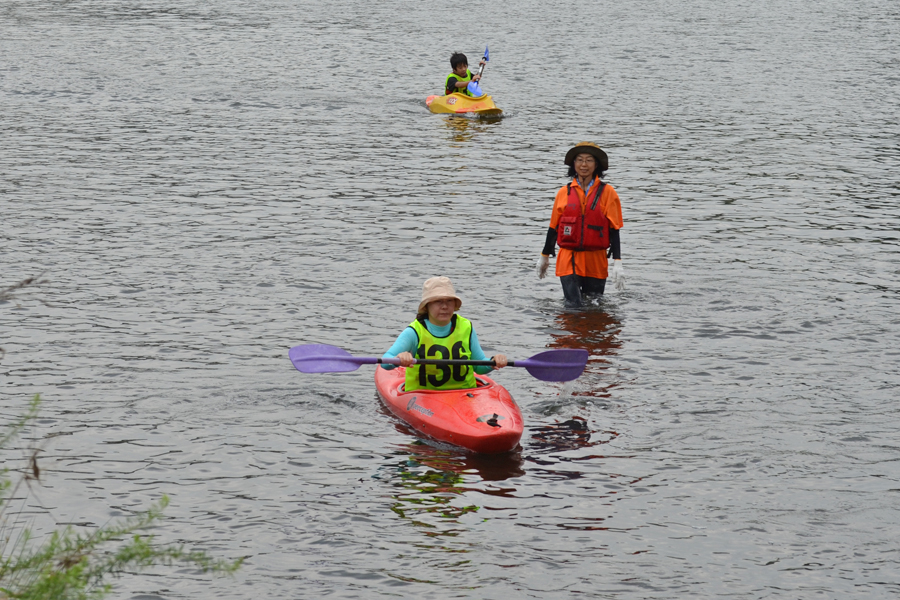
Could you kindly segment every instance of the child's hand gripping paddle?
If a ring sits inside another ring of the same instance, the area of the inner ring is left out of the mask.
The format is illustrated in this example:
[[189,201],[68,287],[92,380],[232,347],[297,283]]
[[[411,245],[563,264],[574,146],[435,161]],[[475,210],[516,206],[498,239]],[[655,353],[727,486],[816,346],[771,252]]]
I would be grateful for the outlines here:
[[[390,364],[399,365],[399,358],[385,359],[373,357],[355,357],[344,350],[335,346],[320,344],[294,346],[289,352],[289,358],[297,370],[306,373],[345,372],[355,371],[363,364]],[[584,370],[589,354],[586,349],[557,349],[542,352],[524,360],[507,362],[508,367],[524,367],[535,378],[545,381],[569,381],[578,378]],[[417,364],[451,365],[496,366],[492,360],[432,359],[419,359],[414,361]]]
[[[467,86],[468,92],[477,97],[484,95],[484,93],[481,89],[479,85],[478,81],[471,81]],[[485,62],[489,62],[489,56],[488,47],[486,46],[485,52],[483,58]],[[479,69],[476,75],[480,77],[482,74],[486,65],[482,64]]]

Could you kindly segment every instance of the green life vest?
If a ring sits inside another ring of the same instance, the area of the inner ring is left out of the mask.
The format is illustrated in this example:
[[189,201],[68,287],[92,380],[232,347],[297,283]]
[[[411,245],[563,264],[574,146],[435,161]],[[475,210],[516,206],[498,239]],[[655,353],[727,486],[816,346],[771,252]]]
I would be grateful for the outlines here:
[[[472,331],[472,326],[469,320],[454,314],[451,321],[451,332],[444,338],[435,337],[418,319],[410,324],[418,336],[418,344],[414,357],[418,359],[426,358],[433,359],[469,359],[471,355],[470,343]],[[436,365],[413,365],[405,370],[405,392],[421,389],[468,389],[477,387],[474,369],[467,365],[442,366]]]
[[[455,73],[451,73],[446,77],[444,89],[445,93],[448,87],[449,81],[451,77],[455,77],[459,81],[469,82],[473,76],[471,72],[467,69],[465,77],[461,77]],[[470,96],[472,96],[466,88],[456,88],[456,92]]]

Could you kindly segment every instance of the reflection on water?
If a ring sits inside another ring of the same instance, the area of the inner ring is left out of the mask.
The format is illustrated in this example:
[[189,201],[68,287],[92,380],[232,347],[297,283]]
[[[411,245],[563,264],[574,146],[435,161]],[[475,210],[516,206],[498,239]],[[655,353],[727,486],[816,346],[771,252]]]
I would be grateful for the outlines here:
[[[576,416],[568,420],[558,423],[530,428],[530,440],[527,446],[527,450],[534,450],[541,453],[558,452],[586,448],[609,443],[619,436],[615,431],[594,430],[590,429],[587,420],[582,417]],[[529,456],[528,460],[532,460]]]
[[423,529],[423,533],[430,537],[454,537],[458,535],[458,528],[464,525],[460,521],[465,515],[478,512],[482,507],[462,500],[466,492],[477,492],[484,495],[501,498],[510,497],[515,488],[470,487],[485,481],[500,481],[524,475],[523,462],[518,452],[512,452],[505,455],[485,456],[436,448],[422,442],[398,446],[400,460],[381,467],[376,478],[389,481],[391,488],[390,496],[393,501],[390,508],[396,515]]
[[599,357],[614,355],[621,347],[621,343],[617,340],[622,328],[621,324],[615,316],[600,307],[590,307],[578,310],[567,310],[559,313],[555,321],[559,331],[552,334],[553,339],[549,345],[552,348],[585,348],[590,352],[592,360],[588,364],[606,363],[610,362]]
[[[390,509],[402,518],[411,520],[414,524],[433,529],[437,526],[431,519],[436,517],[444,521],[451,520],[458,520],[460,516],[476,511],[480,508],[473,505],[453,506],[453,496],[460,496],[465,490],[459,486],[464,481],[461,474],[451,471],[434,470],[412,458],[399,462],[392,476],[393,485],[396,489],[392,497],[395,501]],[[448,532],[429,531],[427,535],[454,535]]]
[[450,449],[435,447],[425,442],[419,441],[401,447],[403,451],[408,452],[410,459],[418,463],[437,470],[461,474],[477,474],[481,481],[502,481],[524,475],[523,464],[520,450],[515,450],[507,453],[494,455],[487,455],[471,453],[458,448]]
[[449,138],[451,142],[462,144],[473,140],[477,134],[483,133],[496,126],[502,121],[502,117],[490,117],[454,116],[442,117],[444,125],[449,134]]
[[611,397],[611,391],[619,385],[616,380],[608,378],[606,372],[611,366],[610,358],[616,355],[622,345],[619,339],[622,329],[621,323],[613,314],[605,310],[600,306],[560,312],[555,321],[558,331],[551,333],[552,341],[547,345],[551,348],[582,348],[589,351],[590,356],[583,375],[573,387],[572,395],[607,399]]

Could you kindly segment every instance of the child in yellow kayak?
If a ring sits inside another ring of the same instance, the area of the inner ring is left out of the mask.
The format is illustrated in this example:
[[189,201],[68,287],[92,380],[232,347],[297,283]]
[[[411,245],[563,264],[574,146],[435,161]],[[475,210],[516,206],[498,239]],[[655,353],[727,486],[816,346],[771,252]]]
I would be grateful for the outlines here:
[[[401,366],[406,368],[405,391],[419,389],[467,389],[477,387],[475,374],[485,374],[496,368],[504,368],[508,362],[505,355],[499,353],[492,358],[496,367],[459,365],[450,366],[436,365],[413,365],[413,358],[488,360],[481,347],[471,322],[455,313],[461,307],[462,301],[456,294],[450,279],[446,277],[432,277],[425,282],[416,318],[400,335],[390,349],[384,354],[382,358],[399,358]],[[382,364],[380,368],[393,369],[394,365]]]
[[[473,95],[466,88],[471,81],[479,81],[481,76],[477,74],[473,75],[468,69],[468,63],[467,58],[464,54],[456,52],[451,56],[450,61],[452,73],[447,76],[445,83],[445,95],[449,95],[455,92],[471,96]],[[486,64],[483,58],[478,65],[480,66]]]

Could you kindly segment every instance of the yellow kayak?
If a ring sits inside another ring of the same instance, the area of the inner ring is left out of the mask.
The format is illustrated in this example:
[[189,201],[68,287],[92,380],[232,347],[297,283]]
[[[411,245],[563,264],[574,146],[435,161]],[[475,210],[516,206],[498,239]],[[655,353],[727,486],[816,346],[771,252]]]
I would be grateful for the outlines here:
[[426,105],[432,113],[443,114],[466,114],[468,113],[485,116],[497,116],[501,114],[502,110],[496,107],[490,95],[484,95],[476,97],[469,96],[459,93],[455,93],[445,96],[430,95],[426,100]]

